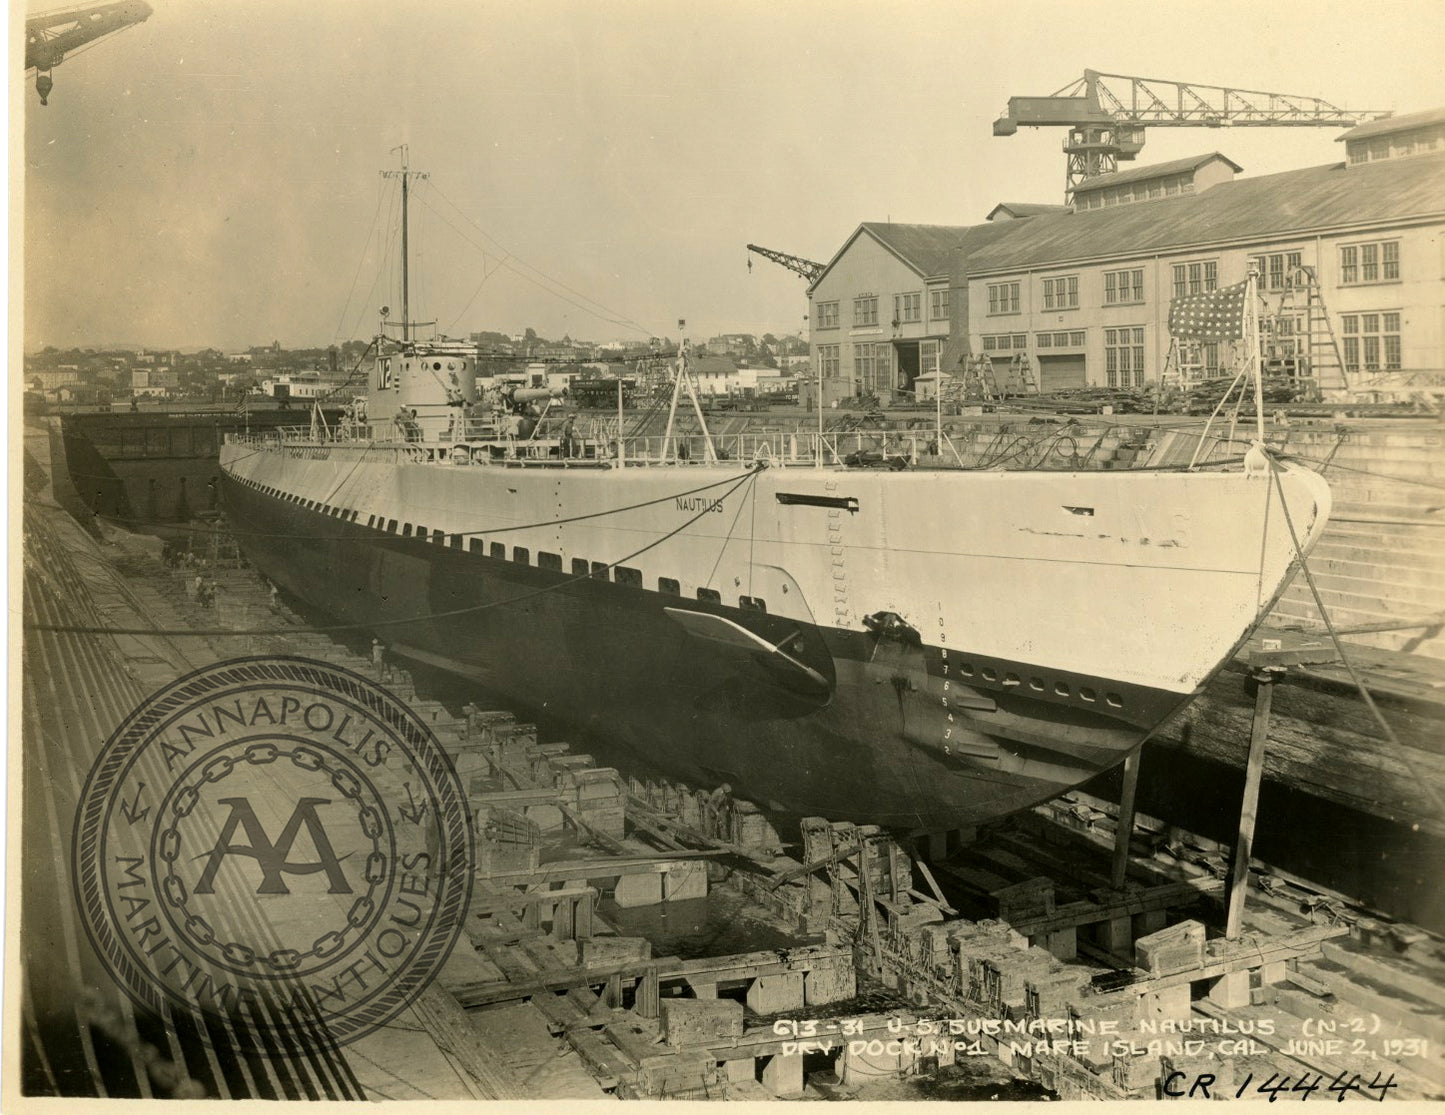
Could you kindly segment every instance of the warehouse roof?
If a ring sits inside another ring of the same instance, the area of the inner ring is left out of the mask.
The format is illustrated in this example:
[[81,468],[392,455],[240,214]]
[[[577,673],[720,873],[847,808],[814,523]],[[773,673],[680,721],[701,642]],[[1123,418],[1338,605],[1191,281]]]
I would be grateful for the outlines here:
[[1387,117],[1362,123],[1337,137],[1337,141],[1350,141],[1445,123],[1445,108],[1437,108],[1403,115]]
[[863,222],[832,258],[809,289],[814,289],[861,235],[868,234],[924,278],[949,274],[953,253],[960,249],[971,252],[999,237],[1011,226],[1029,222],[1003,221],[969,226],[952,226],[882,222]]
[[1023,218],[1048,213],[1065,212],[1069,207],[1065,205],[1034,203],[1017,203],[1001,202],[992,209],[985,219],[991,221],[996,220],[996,215],[1002,213],[1013,218]]
[[[1342,163],[1224,182],[1201,194],[1180,194],[1147,203],[1036,217],[954,231],[969,242],[968,271],[977,274],[1192,247],[1251,238],[1278,238],[1332,228],[1445,213],[1445,153],[1345,167]],[[991,228],[999,235],[982,241],[972,238],[978,227]]]
[[1074,194],[1134,181],[1152,179],[1192,171],[1215,160],[1223,161],[1237,173],[1244,169],[1217,151],[1155,164],[1150,164],[1110,173],[1087,179],[1074,187]]

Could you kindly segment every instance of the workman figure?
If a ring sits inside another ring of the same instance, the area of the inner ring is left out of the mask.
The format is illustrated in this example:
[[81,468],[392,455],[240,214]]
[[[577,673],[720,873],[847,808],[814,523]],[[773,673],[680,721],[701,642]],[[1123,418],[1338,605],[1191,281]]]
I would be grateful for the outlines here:
[[371,647],[372,661],[379,682],[386,682],[391,680],[391,667],[386,652],[386,648],[379,639],[373,638]]

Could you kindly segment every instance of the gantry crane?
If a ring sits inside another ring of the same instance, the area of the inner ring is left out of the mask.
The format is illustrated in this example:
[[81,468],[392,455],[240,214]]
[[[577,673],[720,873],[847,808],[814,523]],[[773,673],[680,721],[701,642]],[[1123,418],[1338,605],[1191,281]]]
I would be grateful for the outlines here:
[[1144,127],[1303,126],[1344,127],[1389,114],[1378,110],[1348,111],[1317,97],[1248,90],[1102,73],[1086,69],[1083,77],[1048,97],[1011,96],[1006,114],[993,123],[994,136],[1012,136],[1020,127],[1064,126],[1070,129],[1064,148],[1067,158],[1066,200],[1071,199],[1075,187],[1085,179],[1118,170],[1117,162],[1135,159],[1144,144]]
[[64,60],[67,54],[110,34],[144,22],[152,13],[152,8],[142,0],[124,0],[117,2],[66,9],[30,17],[26,22],[26,44],[25,67],[37,70],[36,89],[42,105],[46,104],[54,82],[49,71]]
[[[747,251],[753,252],[794,272],[807,280],[810,284],[820,276],[825,269],[825,264],[758,246],[753,244],[747,244]],[[753,268],[750,257],[747,262],[749,271]]]

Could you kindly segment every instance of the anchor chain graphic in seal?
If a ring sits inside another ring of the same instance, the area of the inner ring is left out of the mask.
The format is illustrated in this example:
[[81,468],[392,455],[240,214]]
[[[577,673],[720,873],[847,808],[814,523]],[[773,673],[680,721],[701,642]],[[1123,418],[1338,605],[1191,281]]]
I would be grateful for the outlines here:
[[234,1044],[260,1049],[323,1029],[340,1044],[371,1033],[406,1009],[437,975],[462,931],[474,875],[474,842],[463,788],[451,762],[424,721],[387,690],[353,671],[301,657],[265,656],[221,662],[181,678],[147,699],[109,738],[86,779],[75,821],[72,864],[75,893],[88,936],[117,981],[137,1003],[158,1013],[182,1011]]

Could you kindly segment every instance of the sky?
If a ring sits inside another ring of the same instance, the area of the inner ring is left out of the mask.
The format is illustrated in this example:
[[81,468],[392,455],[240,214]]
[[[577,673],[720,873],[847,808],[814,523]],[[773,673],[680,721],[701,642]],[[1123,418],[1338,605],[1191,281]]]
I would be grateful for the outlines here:
[[[1084,69],[1324,97],[1348,108],[1411,111],[1445,105],[1438,50],[1445,39],[1445,4],[1430,2],[1192,3],[962,3],[937,0],[618,0],[582,3],[548,0],[152,0],[151,18],[56,66],[49,107],[14,70],[9,97],[23,115],[23,238],[25,348],[131,343],[171,348],[313,347],[372,335],[383,304],[400,317],[396,179],[403,143],[417,172],[411,207],[411,315],[457,337],[482,328],[602,341],[687,332],[805,333],[805,281],[763,259],[746,269],[747,242],[826,262],[862,220],[971,225],[1000,201],[1063,201],[1063,129],[1036,129],[996,139],[990,129],[1012,95],[1048,95],[1082,76]],[[1337,129],[1150,129],[1140,164],[1220,149],[1252,176],[1341,159]]]

